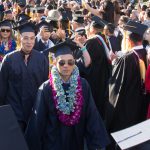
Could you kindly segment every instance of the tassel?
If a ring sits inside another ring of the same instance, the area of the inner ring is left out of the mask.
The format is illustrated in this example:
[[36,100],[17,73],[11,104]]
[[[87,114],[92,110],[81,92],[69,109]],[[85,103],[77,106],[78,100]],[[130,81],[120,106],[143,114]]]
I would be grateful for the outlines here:
[[139,59],[140,72],[142,80],[143,80],[144,83],[145,81],[146,69],[144,61],[141,59]]

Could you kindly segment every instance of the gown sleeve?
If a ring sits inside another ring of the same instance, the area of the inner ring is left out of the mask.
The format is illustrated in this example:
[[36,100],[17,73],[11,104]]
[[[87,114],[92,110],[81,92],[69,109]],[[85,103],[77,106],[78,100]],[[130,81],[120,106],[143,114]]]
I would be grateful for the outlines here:
[[47,111],[46,104],[45,100],[46,96],[44,93],[44,84],[42,85],[41,86],[38,91],[37,98],[35,104],[35,106],[33,108],[31,117],[28,124],[27,129],[25,133],[25,137],[28,145],[30,149],[31,150],[41,150],[42,148],[42,135],[44,135],[45,130],[46,126],[46,122],[47,118],[46,117]]
[[88,99],[87,103],[86,120],[87,120],[86,125],[86,139],[87,145],[89,150],[93,150],[100,149],[106,147],[109,143],[109,139],[107,133],[107,132],[104,125],[100,115],[97,109],[92,96],[91,91],[89,86],[88,88]]
[[8,83],[7,80],[8,82],[9,70],[9,65],[10,61],[9,61],[8,57],[5,56],[0,67],[0,105],[3,105],[5,101],[6,95],[7,93]]

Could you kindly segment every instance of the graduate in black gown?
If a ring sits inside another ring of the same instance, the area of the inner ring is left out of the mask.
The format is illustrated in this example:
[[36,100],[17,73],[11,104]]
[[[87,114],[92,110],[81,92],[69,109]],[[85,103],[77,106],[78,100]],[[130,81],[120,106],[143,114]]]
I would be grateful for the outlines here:
[[28,121],[31,111],[34,102],[36,97],[37,91],[39,87],[42,83],[48,79],[48,63],[44,54],[42,54],[32,49],[34,45],[35,40],[34,25],[30,22],[18,27],[16,28],[18,28],[20,32],[21,44],[21,49],[13,52],[5,56],[2,62],[2,64],[0,70],[0,102],[2,105],[5,104],[10,104],[12,107],[14,111],[18,121],[23,131],[24,131]]
[[55,52],[56,61],[51,71],[50,75],[50,79],[44,83],[42,85],[39,89],[35,106],[33,110],[32,115],[27,128],[26,135],[27,142],[30,150],[84,150],[84,139],[85,138],[89,150],[99,150],[107,145],[109,141],[103,122],[98,112],[93,99],[89,85],[86,80],[80,77],[78,69],[75,64],[75,60],[72,54],[72,50],[76,47],[70,44],[66,42],[61,43],[53,48],[51,48],[51,52]]
[[101,115],[104,120],[104,118],[105,104],[108,99],[108,81],[110,76],[110,72],[111,64],[109,56],[109,50],[106,44],[104,37],[105,36],[101,33],[105,24],[99,17],[94,16],[92,19],[93,20],[90,26],[90,31],[93,35],[93,37],[87,40],[87,41],[85,44],[86,48],[90,55],[91,59],[91,64],[87,67],[86,68],[81,65],[83,64],[78,63],[79,69],[82,77],[84,77],[89,82],[94,99],[99,112]]
[[[114,67],[112,72],[112,76],[110,80],[109,87],[109,103],[106,115],[106,123],[110,132],[114,132],[131,126],[141,122],[146,119],[146,113],[148,105],[148,102],[146,102],[144,88],[143,84],[144,84],[145,73],[146,69],[146,49],[142,46],[143,35],[147,28],[146,26],[136,22],[130,21],[125,25],[124,29],[130,31],[130,32],[128,36],[128,44],[130,44],[131,50],[126,54],[120,58],[115,62]],[[111,146],[109,150],[114,150],[115,148]]]

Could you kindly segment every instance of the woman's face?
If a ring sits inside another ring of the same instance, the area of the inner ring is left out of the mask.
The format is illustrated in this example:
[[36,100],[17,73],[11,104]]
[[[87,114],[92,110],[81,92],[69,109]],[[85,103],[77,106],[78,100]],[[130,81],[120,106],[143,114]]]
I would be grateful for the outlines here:
[[5,39],[10,37],[11,32],[11,28],[7,26],[1,26],[0,29],[0,34],[2,38],[6,38]]

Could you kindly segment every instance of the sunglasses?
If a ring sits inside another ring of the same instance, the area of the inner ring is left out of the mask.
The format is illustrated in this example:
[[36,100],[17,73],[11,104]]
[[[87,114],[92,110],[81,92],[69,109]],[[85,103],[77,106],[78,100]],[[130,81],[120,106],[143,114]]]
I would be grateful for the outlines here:
[[8,29],[1,29],[0,31],[3,32],[10,32],[12,30]]
[[74,60],[69,60],[66,62],[65,60],[61,60],[58,62],[60,66],[64,66],[66,63],[70,66],[72,66],[76,63],[75,62]]

